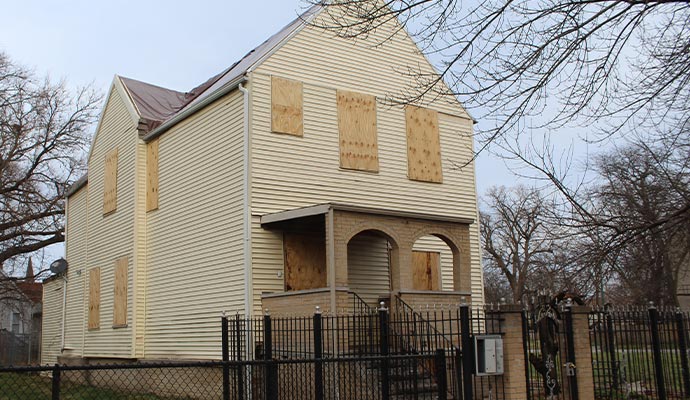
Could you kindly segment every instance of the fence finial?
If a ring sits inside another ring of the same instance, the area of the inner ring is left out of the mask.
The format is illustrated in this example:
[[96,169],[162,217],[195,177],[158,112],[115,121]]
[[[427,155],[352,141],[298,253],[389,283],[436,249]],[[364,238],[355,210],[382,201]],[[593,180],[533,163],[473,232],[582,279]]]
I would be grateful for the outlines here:
[[654,302],[655,301],[649,301],[648,304],[648,309],[654,309],[656,308]]
[[385,303],[384,301],[380,301],[379,305],[380,305],[379,311],[387,311],[387,308],[385,307]]
[[315,306],[315,314],[320,314],[322,313],[321,310],[320,306],[316,305],[318,306]]
[[270,316],[270,313],[268,308],[266,308],[264,312],[264,313],[266,316]]

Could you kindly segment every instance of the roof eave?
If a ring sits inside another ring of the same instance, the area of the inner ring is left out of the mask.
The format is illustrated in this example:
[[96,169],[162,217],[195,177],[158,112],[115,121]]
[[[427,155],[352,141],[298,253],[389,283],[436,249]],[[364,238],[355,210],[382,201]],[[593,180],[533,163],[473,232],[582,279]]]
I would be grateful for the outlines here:
[[229,93],[238,88],[239,85],[247,81],[246,75],[242,75],[229,82],[212,94],[190,107],[184,110],[170,119],[166,121],[156,128],[142,137],[142,139],[146,142],[153,140],[167,131],[182,121]]

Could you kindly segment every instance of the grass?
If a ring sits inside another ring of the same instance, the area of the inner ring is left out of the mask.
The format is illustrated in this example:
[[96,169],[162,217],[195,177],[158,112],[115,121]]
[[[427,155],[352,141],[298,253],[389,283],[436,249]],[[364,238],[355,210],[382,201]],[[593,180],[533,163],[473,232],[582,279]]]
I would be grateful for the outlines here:
[[[656,390],[656,380],[653,357],[653,352],[650,350],[632,349],[634,350],[616,350],[617,358],[620,366],[624,368],[625,376],[625,381],[630,384],[640,384],[648,389]],[[681,375],[681,364],[679,355],[675,352],[668,352],[664,351],[662,354],[662,363],[665,379],[666,390],[670,394],[682,393],[683,389]],[[595,386],[602,384],[606,387],[611,381],[611,373],[608,353],[602,352],[593,352]],[[605,390],[603,386],[600,390]]]
[[[0,400],[50,399],[51,394],[51,378],[35,374],[23,373],[2,373],[0,376]],[[112,390],[82,385],[66,384],[61,388],[60,395],[61,400],[160,400],[163,398],[148,394],[137,394],[125,393]]]

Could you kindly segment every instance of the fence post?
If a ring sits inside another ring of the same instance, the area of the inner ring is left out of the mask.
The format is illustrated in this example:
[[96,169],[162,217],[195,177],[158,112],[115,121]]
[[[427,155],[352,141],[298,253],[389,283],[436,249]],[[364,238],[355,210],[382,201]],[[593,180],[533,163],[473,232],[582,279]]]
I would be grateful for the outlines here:
[[448,387],[447,382],[446,360],[445,349],[441,348],[436,350],[435,356],[436,372],[437,377],[438,400],[447,400]]
[[222,350],[223,372],[223,400],[230,400],[230,379],[229,374],[230,370],[229,365],[229,339],[228,320],[226,315],[224,311],[223,311],[221,319],[221,331],[222,341],[221,346]]
[[52,395],[51,400],[60,400],[60,391],[61,371],[60,366],[56,363],[52,370],[52,386],[51,391]]
[[388,311],[382,301],[381,306],[378,312],[380,328],[380,353],[382,357],[381,362],[381,386],[382,400],[390,400],[390,368],[389,370],[390,363],[388,358],[389,352],[389,332]]
[[272,360],[272,324],[271,317],[267,309],[264,316],[264,361],[266,361],[265,368],[266,374],[266,400],[278,400],[278,385],[277,366]]
[[570,395],[570,400],[578,400],[579,397],[576,366],[575,347],[573,325],[572,300],[568,299],[564,310],[566,334],[566,364],[567,362],[566,370]]
[[461,340],[463,364],[463,400],[473,400],[473,395],[472,378],[474,366],[474,355],[472,339],[470,328],[470,312],[469,307],[466,303],[460,306],[460,316]]
[[323,365],[322,360],[323,356],[322,329],[322,314],[319,306],[316,306],[316,310],[313,319],[314,356],[315,360],[314,370],[315,392],[315,400],[323,400],[324,396],[323,375]]
[[610,311],[606,311],[606,323],[607,337],[609,357],[611,363],[612,379],[612,389],[617,391],[619,387],[619,366],[615,344],[615,336],[613,320],[612,316]]
[[650,326],[653,352],[653,357],[657,389],[657,393],[659,400],[667,400],[664,378],[662,360],[661,355],[661,348],[658,327],[658,311],[651,302],[648,310],[650,322]]
[[235,359],[238,363],[236,371],[236,388],[237,400],[243,400],[244,396],[244,376],[243,365],[241,364],[242,358],[242,347],[244,346],[241,333],[241,321],[239,311],[235,317]]
[[687,351],[686,333],[683,315],[680,309],[677,309],[675,315],[677,335],[680,349],[681,369],[684,393],[686,397],[690,396],[690,372]]

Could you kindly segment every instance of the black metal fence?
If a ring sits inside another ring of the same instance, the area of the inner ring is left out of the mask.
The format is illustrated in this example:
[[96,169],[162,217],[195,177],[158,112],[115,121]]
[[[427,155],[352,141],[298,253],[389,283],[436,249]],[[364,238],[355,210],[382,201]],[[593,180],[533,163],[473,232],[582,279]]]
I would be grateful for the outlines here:
[[275,317],[268,315],[257,318],[248,318],[238,315],[222,318],[222,361],[178,363],[137,363],[133,364],[25,367],[0,368],[0,399],[139,399],[143,400],[168,399],[258,399],[262,400],[287,399],[307,400],[336,399],[501,399],[505,397],[500,377],[475,376],[472,335],[485,332],[500,333],[501,320],[497,313],[485,309],[455,308],[420,309],[409,306],[398,298],[391,312],[386,309],[363,311],[350,315],[322,315],[319,311],[308,317]]
[[590,338],[594,375],[595,394],[598,399],[637,398],[652,399],[683,399],[690,398],[690,370],[688,366],[688,334],[689,314],[678,310],[667,309],[626,307],[621,309],[605,309],[593,311],[590,315]]

